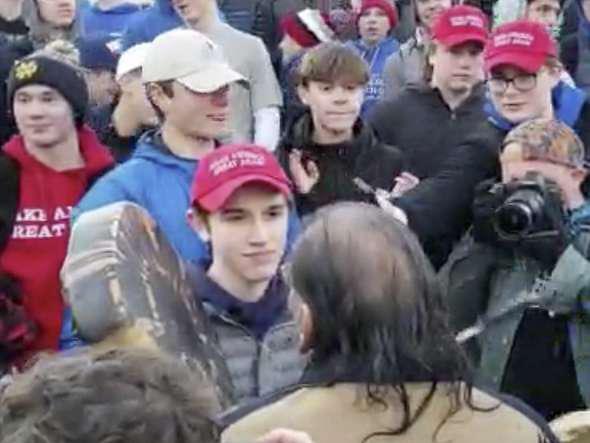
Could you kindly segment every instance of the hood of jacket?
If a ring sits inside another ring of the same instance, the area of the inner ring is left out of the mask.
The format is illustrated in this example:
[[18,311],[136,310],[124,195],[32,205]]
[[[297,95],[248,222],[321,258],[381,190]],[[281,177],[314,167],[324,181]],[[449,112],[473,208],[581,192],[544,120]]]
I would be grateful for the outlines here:
[[[552,100],[554,108],[555,117],[569,126],[573,127],[579,119],[587,97],[586,93],[580,89],[568,85],[561,80],[556,87],[552,91]],[[503,117],[494,106],[489,98],[484,108],[489,120],[493,125],[502,130],[509,131],[519,124],[511,122]]]
[[148,131],[142,135],[137,144],[137,146],[130,160],[135,159],[142,159],[172,169],[177,169],[192,177],[194,173],[197,164],[197,160],[186,159],[176,156],[167,148],[162,140],[161,135],[158,129]]

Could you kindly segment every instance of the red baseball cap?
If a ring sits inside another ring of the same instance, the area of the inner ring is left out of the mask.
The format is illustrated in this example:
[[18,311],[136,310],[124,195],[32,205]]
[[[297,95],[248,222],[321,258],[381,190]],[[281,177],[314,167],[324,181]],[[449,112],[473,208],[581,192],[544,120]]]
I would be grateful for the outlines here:
[[208,212],[214,212],[220,209],[236,190],[248,183],[257,182],[262,183],[274,188],[288,197],[291,195],[291,184],[285,173],[272,153],[261,147],[253,145],[235,144],[229,144],[221,147],[211,152],[200,160],[193,181],[191,189],[191,205],[200,207]]
[[438,16],[432,28],[432,33],[433,39],[448,47],[450,47],[473,41],[486,45],[488,38],[488,20],[485,14],[478,8],[467,5],[458,5],[445,10]]
[[500,26],[493,31],[491,35],[484,53],[485,69],[489,72],[496,67],[502,65],[510,65],[515,66],[530,74],[535,73],[543,66],[548,56],[557,57],[557,45],[547,30],[545,25],[527,20],[517,20]]

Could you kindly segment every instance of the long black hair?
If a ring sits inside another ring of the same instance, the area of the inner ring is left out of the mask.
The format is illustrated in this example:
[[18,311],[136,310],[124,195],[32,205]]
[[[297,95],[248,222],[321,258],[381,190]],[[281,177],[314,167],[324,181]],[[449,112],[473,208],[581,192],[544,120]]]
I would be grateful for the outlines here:
[[[451,402],[448,418],[458,411],[463,400],[470,403],[471,389],[468,382],[466,386],[461,382],[468,378],[469,364],[448,325],[447,309],[442,299],[435,274],[418,241],[409,229],[375,206],[358,203],[340,203],[320,210],[297,243],[291,258],[291,282],[295,291],[309,307],[313,324],[311,341],[313,365],[320,366],[336,359],[344,366],[360,368],[368,400],[386,406],[385,394],[393,388],[403,412],[401,425],[388,431],[371,434],[365,440],[377,435],[399,435],[409,429],[427,407],[441,381],[448,386]],[[409,395],[404,384],[414,382],[431,382],[429,393],[415,411],[411,412]]]

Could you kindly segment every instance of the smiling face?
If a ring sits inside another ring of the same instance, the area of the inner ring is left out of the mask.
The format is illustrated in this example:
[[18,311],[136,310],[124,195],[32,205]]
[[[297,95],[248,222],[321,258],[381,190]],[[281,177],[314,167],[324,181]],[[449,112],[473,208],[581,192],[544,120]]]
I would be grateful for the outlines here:
[[18,89],[15,93],[13,105],[14,117],[19,131],[28,146],[43,149],[52,148],[59,145],[69,138],[76,129],[72,109],[64,97],[55,89],[42,85],[29,85]]
[[300,86],[298,90],[301,101],[310,108],[314,124],[315,130],[337,133],[351,131],[360,113],[361,107],[363,100],[364,86],[355,83],[337,82],[333,83],[316,81],[311,81],[305,86]]
[[381,8],[373,7],[365,10],[358,20],[359,33],[364,43],[370,45],[376,44],[385,38],[386,38],[391,28],[388,16],[386,14]]
[[[544,66],[535,74],[528,73],[514,66],[503,65],[491,70],[490,91],[493,104],[497,111],[507,120],[515,124],[539,117],[553,118],[553,107],[551,97],[551,90],[559,83],[560,70]],[[500,84],[508,82],[504,89],[494,86],[498,80]],[[526,86],[525,90],[518,90],[514,83]]]
[[192,138],[215,139],[226,133],[229,126],[229,86],[225,86],[211,93],[200,93],[194,92],[177,82],[173,82],[171,96],[166,95],[157,85],[150,85],[152,101],[163,112],[165,124],[172,126],[180,133]]

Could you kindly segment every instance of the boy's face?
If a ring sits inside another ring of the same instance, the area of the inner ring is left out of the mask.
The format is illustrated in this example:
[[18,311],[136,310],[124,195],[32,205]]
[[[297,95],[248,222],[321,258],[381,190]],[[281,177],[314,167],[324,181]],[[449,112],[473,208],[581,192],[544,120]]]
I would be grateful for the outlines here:
[[389,19],[386,13],[381,8],[373,7],[365,10],[359,18],[358,23],[359,33],[363,41],[368,44],[375,44],[387,37],[390,27]]
[[451,0],[415,0],[415,3],[417,14],[422,25],[429,29],[432,25],[440,13],[446,9],[450,8],[452,4]]
[[535,118],[541,117],[552,118],[553,112],[551,97],[552,88],[559,82],[560,71],[543,66],[536,74],[530,74],[514,66],[504,65],[493,69],[490,76],[489,85],[492,101],[496,109],[504,118],[513,123],[520,123]]
[[360,113],[361,107],[363,100],[364,86],[358,84],[341,82],[333,83],[315,81],[311,81],[305,86],[299,86],[298,91],[301,101],[310,108],[315,126],[331,132],[341,132],[350,130],[354,125]]
[[144,86],[141,79],[141,72],[135,73],[136,72],[127,74],[120,79],[119,84],[121,92],[119,103],[124,102],[129,106],[129,109],[137,115],[139,121],[142,125],[153,126],[157,124],[157,117],[153,108],[149,102],[146,95]]
[[172,0],[172,4],[177,12],[184,21],[190,25],[195,25],[205,16],[209,13],[213,6],[213,0]]
[[235,278],[253,284],[270,280],[277,272],[285,250],[288,225],[288,204],[285,196],[267,185],[257,184],[247,184],[238,189],[227,201],[223,208],[208,216],[207,224],[212,247],[213,263],[223,269],[228,278]]
[[19,131],[27,143],[38,148],[51,148],[65,141],[75,129],[75,124],[71,107],[64,97],[55,89],[42,85],[28,85],[17,90],[14,97],[13,111],[15,120]]
[[482,45],[474,42],[467,42],[462,44],[449,47],[437,43],[436,50],[429,60],[433,67],[433,82],[438,88],[449,91],[456,94],[460,94],[471,90],[475,84],[481,81],[483,77],[483,49]]
[[189,138],[197,138],[216,139],[228,132],[229,120],[229,86],[225,86],[211,93],[198,93],[190,90],[178,82],[173,82],[173,97],[168,97],[162,91],[158,91],[156,103],[163,113],[165,123],[174,127],[180,133]]
[[40,16],[45,22],[58,27],[68,27],[73,23],[76,12],[76,5],[75,0],[38,0],[38,4]]
[[535,0],[527,4],[525,13],[525,17],[529,20],[544,24],[550,30],[557,26],[559,22],[559,18],[561,11],[561,7],[558,0]]
[[93,105],[100,106],[109,105],[113,103],[119,92],[119,87],[112,72],[104,69],[100,69],[96,70],[93,70],[87,73],[86,78],[90,95],[90,100]]

